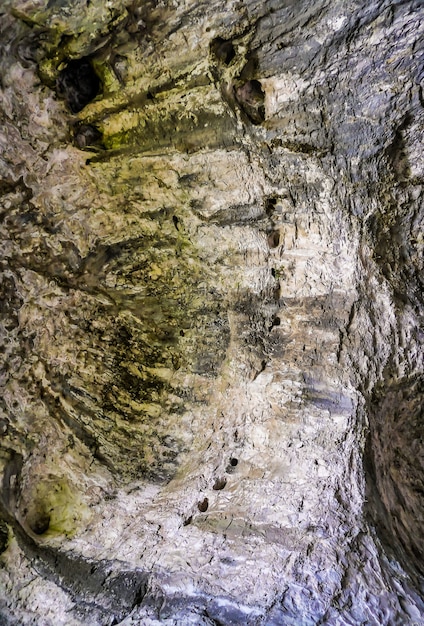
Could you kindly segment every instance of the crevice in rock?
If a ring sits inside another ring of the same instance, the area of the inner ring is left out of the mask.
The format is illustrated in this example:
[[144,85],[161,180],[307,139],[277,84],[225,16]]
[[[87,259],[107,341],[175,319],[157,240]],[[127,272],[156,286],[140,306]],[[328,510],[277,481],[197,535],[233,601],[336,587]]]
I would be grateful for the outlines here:
[[9,541],[9,532],[8,525],[4,521],[0,519],[0,555],[7,549]]
[[242,83],[234,88],[235,98],[241,109],[253,125],[258,125],[265,121],[265,93],[259,80],[253,79]]
[[420,374],[380,385],[375,390],[369,404],[369,418],[370,428],[365,457],[367,472],[368,512],[387,551],[400,562],[413,579],[418,580],[424,573],[423,559],[424,547],[424,447],[423,436],[424,408],[423,403],[424,379]]

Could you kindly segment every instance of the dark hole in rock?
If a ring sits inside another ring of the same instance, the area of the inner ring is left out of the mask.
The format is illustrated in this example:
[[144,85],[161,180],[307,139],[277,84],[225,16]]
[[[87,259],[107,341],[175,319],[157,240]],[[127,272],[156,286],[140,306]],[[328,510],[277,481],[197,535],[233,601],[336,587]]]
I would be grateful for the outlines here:
[[191,516],[189,517],[184,521],[183,526],[187,526],[191,524],[193,517]]
[[367,492],[368,512],[387,551],[393,555],[414,578],[424,574],[424,449],[423,433],[424,413],[423,393],[424,389],[424,376],[421,375],[384,384],[374,392],[369,405],[369,421],[370,429],[365,456],[365,464],[367,479]]
[[242,110],[253,124],[257,125],[262,123],[265,119],[265,108],[264,104],[265,100],[265,94],[262,88],[261,83],[257,80],[250,80],[235,88],[235,98]]
[[227,473],[228,474],[232,474],[237,466],[238,464],[238,459],[231,457],[231,458],[225,470]]
[[220,490],[224,489],[227,483],[227,479],[225,478],[217,478],[213,486],[213,490]]
[[70,61],[66,67],[61,72],[57,81],[57,91],[59,96],[65,99],[68,106],[73,113],[77,113],[96,97],[100,91],[101,83],[90,61],[86,58]]
[[211,50],[217,59],[219,61],[225,64],[225,65],[229,65],[234,58],[236,53],[233,45],[231,41],[224,40],[223,38],[218,37],[212,41],[211,46]]
[[206,512],[208,508],[209,504],[208,498],[205,498],[201,501],[199,501],[198,506],[199,511],[202,512]]
[[272,268],[271,270],[271,274],[274,279],[276,276],[276,272],[275,268]]
[[28,521],[29,526],[32,531],[37,535],[41,535],[47,532],[49,528],[50,524],[50,515],[45,512],[40,512],[33,515]]
[[99,130],[93,126],[84,124],[76,128],[75,135],[75,142],[77,146],[81,149],[87,148],[87,147],[99,145],[101,142],[102,136]]
[[274,318],[273,318],[272,322],[269,328],[270,331],[273,327],[274,327],[282,325],[281,324],[281,319],[277,316]]
[[265,206],[265,212],[268,217],[269,217],[274,213],[276,205],[277,205],[277,200],[275,197],[271,197],[266,199]]
[[0,554],[2,554],[7,548],[9,539],[9,535],[8,528],[5,522],[4,522],[0,520]]
[[184,330],[180,330],[180,331],[179,333],[182,338],[183,336],[184,338],[185,334]]
[[177,231],[179,230],[179,218],[177,216],[173,215],[172,217],[173,223]]
[[278,231],[274,231],[268,235],[268,244],[270,248],[277,248],[280,242],[280,234]]

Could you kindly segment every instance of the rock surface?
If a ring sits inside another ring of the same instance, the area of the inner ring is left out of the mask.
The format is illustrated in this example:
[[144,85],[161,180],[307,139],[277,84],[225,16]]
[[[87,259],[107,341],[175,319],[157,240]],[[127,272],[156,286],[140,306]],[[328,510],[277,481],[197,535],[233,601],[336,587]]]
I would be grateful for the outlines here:
[[2,372],[1,376],[0,623],[6,625],[89,626],[127,625],[418,625],[424,619],[423,282],[424,7],[421,1],[197,0],[6,0],[0,9],[0,132]]

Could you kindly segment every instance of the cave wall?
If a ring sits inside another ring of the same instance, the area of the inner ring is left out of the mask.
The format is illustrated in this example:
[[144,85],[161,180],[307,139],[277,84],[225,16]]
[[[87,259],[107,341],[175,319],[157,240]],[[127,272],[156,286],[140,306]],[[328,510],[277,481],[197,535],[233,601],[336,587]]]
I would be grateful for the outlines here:
[[2,372],[1,376],[0,623],[60,625],[158,624],[205,625],[419,624],[423,618],[423,542],[422,343],[423,27],[424,9],[420,1],[240,2],[86,0],[6,0],[0,9],[0,132]]

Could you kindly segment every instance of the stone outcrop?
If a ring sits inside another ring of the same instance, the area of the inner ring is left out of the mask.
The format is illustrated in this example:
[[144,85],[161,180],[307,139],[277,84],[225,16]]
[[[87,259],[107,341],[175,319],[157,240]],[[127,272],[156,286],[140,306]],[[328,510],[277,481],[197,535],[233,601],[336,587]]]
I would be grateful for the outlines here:
[[258,625],[275,626],[420,624],[424,617],[423,327],[423,251],[424,9],[421,1],[277,1],[5,0],[0,9],[0,130],[2,382],[0,426],[0,623],[7,625]]

